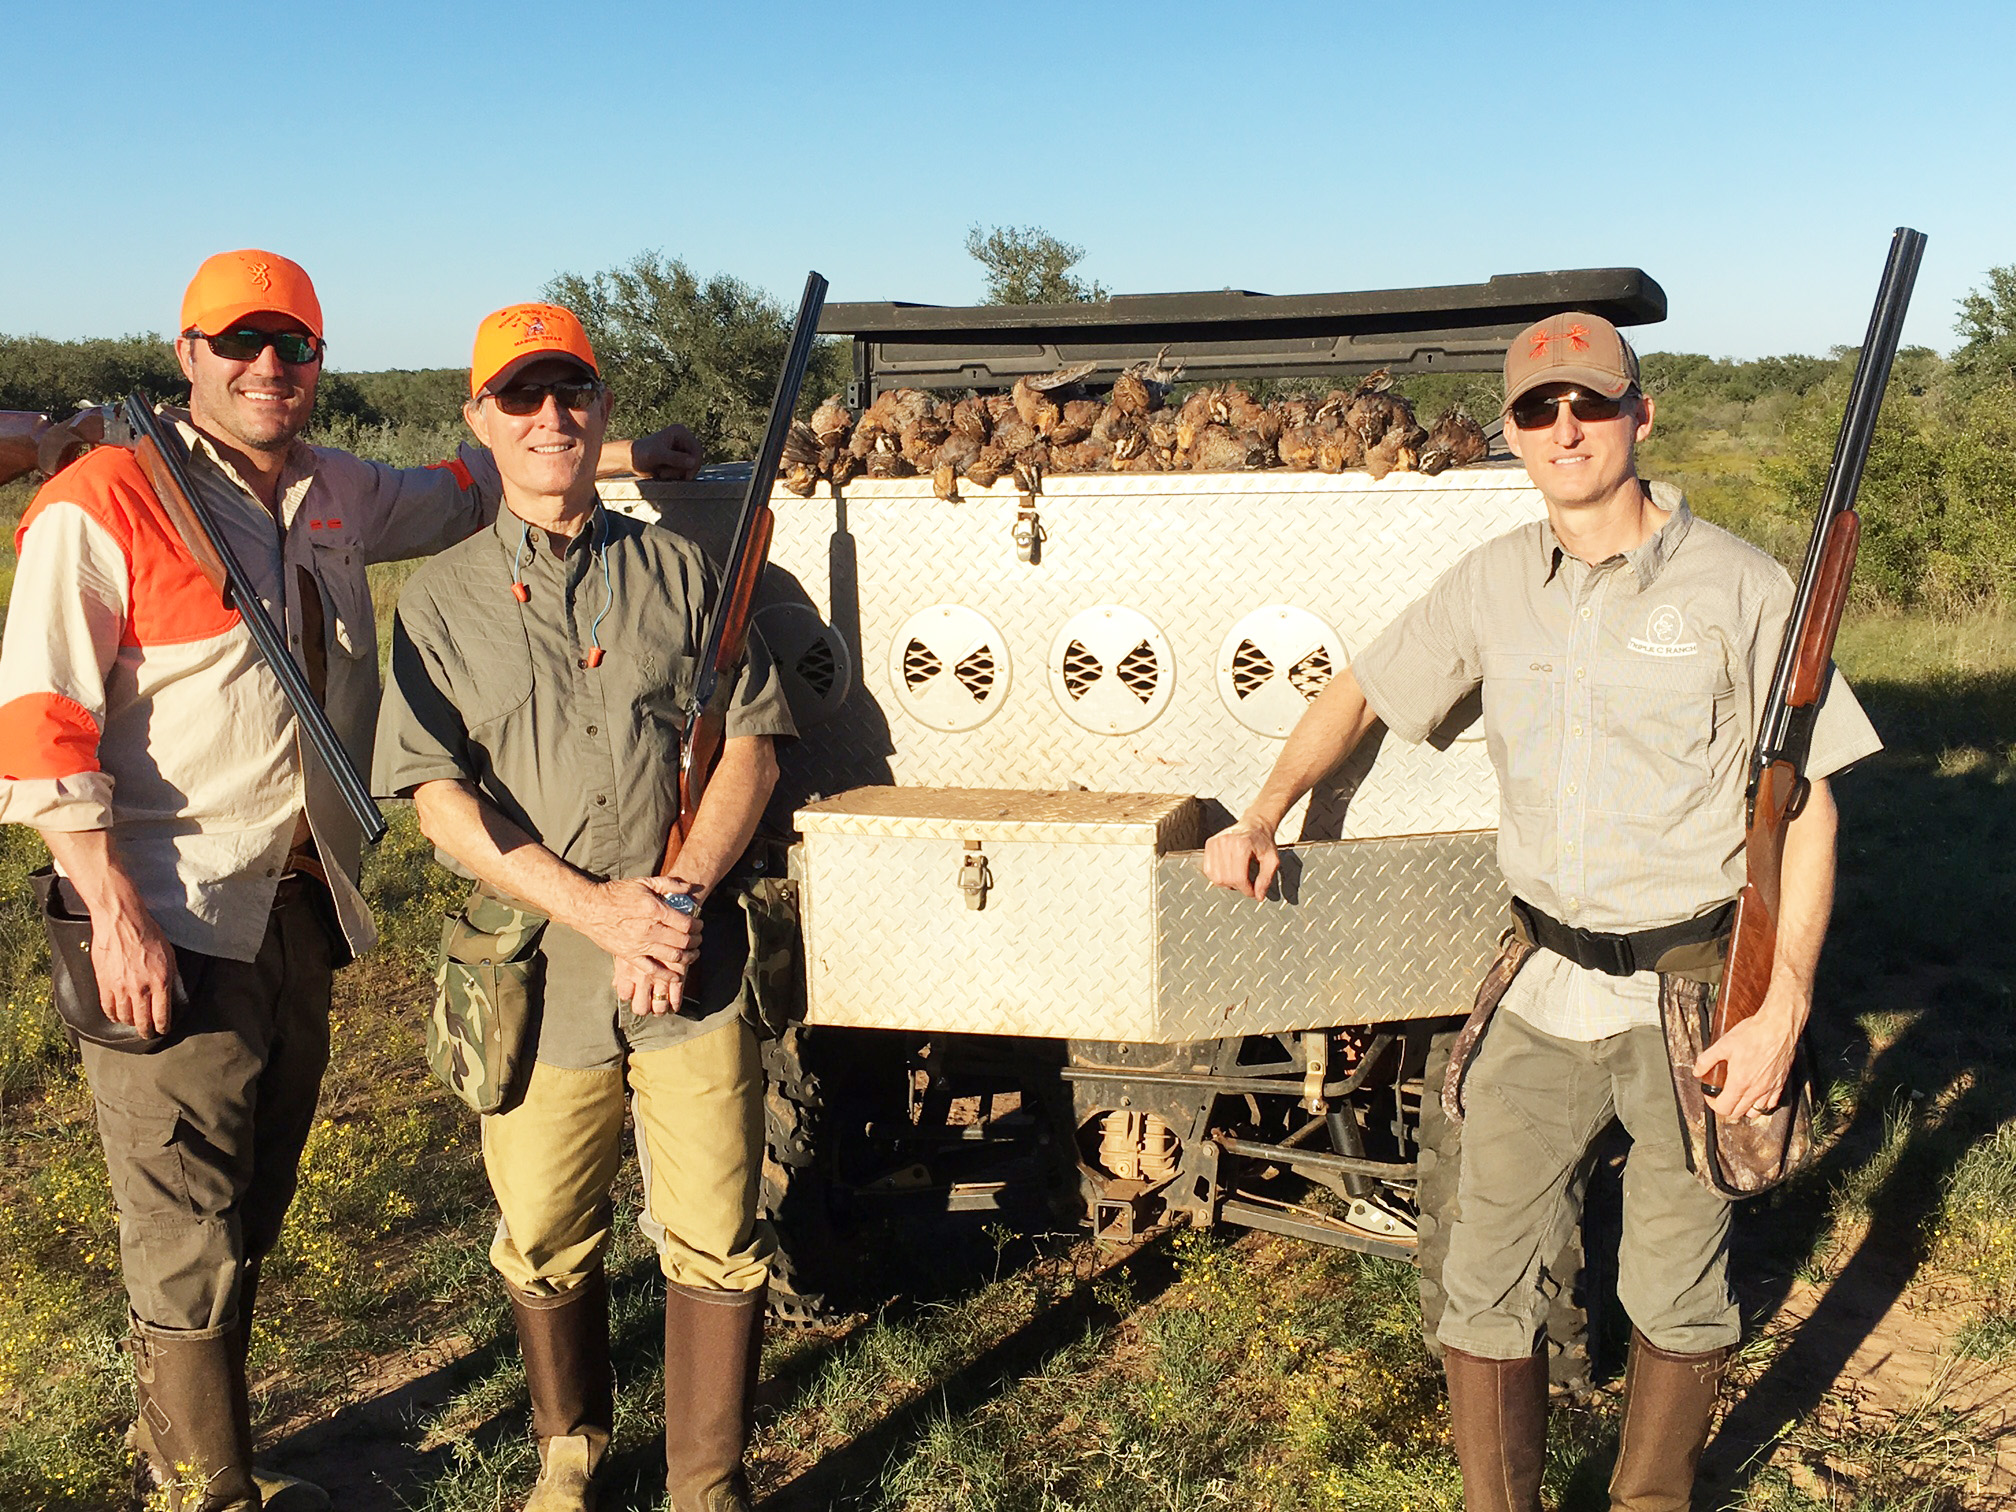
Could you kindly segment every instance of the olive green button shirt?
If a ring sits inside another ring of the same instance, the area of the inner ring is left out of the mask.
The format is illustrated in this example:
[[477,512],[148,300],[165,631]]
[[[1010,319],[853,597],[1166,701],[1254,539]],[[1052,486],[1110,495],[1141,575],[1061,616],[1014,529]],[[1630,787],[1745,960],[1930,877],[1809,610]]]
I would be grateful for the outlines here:
[[[501,509],[494,525],[422,565],[401,593],[375,752],[374,791],[399,797],[432,780],[463,780],[541,844],[586,873],[604,879],[656,874],[676,812],[680,734],[707,619],[718,594],[718,573],[694,545],[668,529],[598,508],[593,521],[556,556],[546,532]],[[607,957],[557,924],[546,931],[548,1017],[538,1051],[542,1062],[579,1066],[605,1064],[642,1031],[669,1042],[693,1031],[689,1020],[618,1016]],[[795,735],[774,663],[754,630],[725,724],[727,737]],[[740,913],[726,904],[704,937],[709,948]],[[552,1022],[562,994],[574,1027]]]
[[[1769,555],[1691,514],[1678,488],[1654,483],[1652,498],[1671,518],[1640,547],[1591,566],[1565,552],[1544,520],[1488,542],[1459,561],[1358,657],[1353,669],[1372,709],[1403,740],[1422,740],[1464,695],[1481,685],[1486,740],[1501,790],[1498,860],[1514,893],[1569,924],[1604,932],[1626,932],[1683,921],[1735,897],[1744,882],[1744,812],[1749,760],[1793,599],[1792,580]],[[1658,1021],[1656,972],[1611,978],[1542,951],[1514,982],[1504,1004],[1550,1034],[1585,1041]],[[1821,779],[1881,749],[1880,741],[1838,670],[1832,674],[1815,726],[1806,773]]]

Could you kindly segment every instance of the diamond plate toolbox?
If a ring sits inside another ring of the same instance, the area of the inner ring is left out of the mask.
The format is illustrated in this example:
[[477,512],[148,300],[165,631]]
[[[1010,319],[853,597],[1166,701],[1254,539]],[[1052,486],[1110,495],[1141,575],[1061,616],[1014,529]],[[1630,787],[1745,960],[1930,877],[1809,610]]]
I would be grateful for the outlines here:
[[1463,1013],[1506,907],[1488,832],[1310,844],[1287,849],[1277,894],[1259,902],[1209,887],[1196,867],[1204,809],[1191,796],[877,787],[852,791],[802,808],[794,866],[804,890],[809,1023],[1168,1043],[1332,1024]]
[[[1542,516],[1543,505],[1520,467],[1483,466],[1436,475],[1285,472],[1065,475],[1026,499],[1006,483],[941,502],[926,479],[855,481],[837,499],[823,483],[811,498],[775,494],[776,529],[756,622],[779,662],[803,738],[779,752],[783,773],[771,818],[781,824],[810,797],[867,785],[1188,792],[1237,814],[1257,792],[1295,715],[1328,679],[1472,546]],[[1283,824],[1284,839],[1354,838],[1485,829],[1497,824],[1495,787],[1473,701],[1419,747],[1380,731]],[[609,507],[660,518],[719,559],[741,494],[732,484],[606,483]]]

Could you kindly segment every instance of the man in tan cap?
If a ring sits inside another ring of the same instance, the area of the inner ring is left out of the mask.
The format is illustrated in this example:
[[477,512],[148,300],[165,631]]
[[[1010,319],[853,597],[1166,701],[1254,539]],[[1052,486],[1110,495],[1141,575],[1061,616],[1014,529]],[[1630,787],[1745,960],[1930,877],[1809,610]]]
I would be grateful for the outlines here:
[[[302,761],[293,714],[239,616],[206,581],[130,451],[104,445],[52,477],[27,508],[17,535],[19,559],[0,656],[0,821],[35,826],[56,859],[46,911],[90,926],[51,934],[83,948],[55,980],[70,1020],[103,1022],[108,1032],[81,1045],[117,1208],[138,1388],[138,1482],[178,1511],[221,1508],[300,1512],[329,1504],[318,1489],[252,1470],[245,1367],[260,1262],[280,1236],[328,1054],[331,973],[376,937],[356,883],[361,836],[320,763]],[[435,552],[488,523],[501,495],[495,465],[474,446],[435,469],[398,470],[302,442],[324,356],[321,308],[308,274],[284,256],[248,249],[207,259],[187,288],[176,351],[192,390],[188,412],[168,415],[192,453],[192,479],[357,763],[368,764],[379,671],[366,564]],[[690,438],[677,429],[609,450],[612,471],[639,464],[686,476],[698,463]]]
[[743,1013],[749,934],[735,872],[776,778],[773,739],[794,733],[774,664],[753,632],[728,716],[722,754],[669,876],[657,875],[679,807],[677,689],[692,687],[720,576],[683,536],[602,508],[593,483],[611,401],[580,323],[563,307],[531,303],[495,312],[478,329],[466,419],[496,457],[505,497],[495,525],[425,564],[402,591],[376,758],[376,791],[412,794],[422,829],[476,886],[449,932],[458,959],[496,963],[465,991],[451,959],[441,963],[442,1007],[479,1015],[507,990],[523,1002],[526,1042],[518,1073],[480,1089],[482,1159],[501,1212],[490,1258],[506,1284],[523,1350],[541,1471],[525,1512],[581,1512],[593,1505],[593,1478],[614,1430],[607,1287],[603,1261],[627,1108],[646,1182],[643,1222],[663,1272],[668,1512],[746,1512],[742,1461],[773,1238],[758,1216],[763,1080],[755,1036]]
[[[1546,1423],[1545,1270],[1577,1220],[1572,1179],[1593,1138],[1616,1117],[1631,1135],[1617,1291],[1635,1326],[1612,1508],[1684,1510],[1739,1317],[1725,1276],[1730,1207],[1690,1172],[1659,1013],[1660,967],[1678,952],[1713,953],[1743,879],[1746,768],[1794,593],[1786,573],[1768,555],[1692,515],[1678,488],[1637,477],[1634,448],[1650,434],[1654,412],[1629,343],[1601,317],[1573,311],[1533,324],[1506,353],[1506,439],[1546,503],[1546,517],[1468,553],[1312,701],[1247,813],[1208,842],[1203,867],[1213,883],[1261,898],[1278,868],[1274,831],[1290,806],[1344,759],[1377,719],[1408,742],[1423,740],[1463,696],[1482,687],[1485,728],[1502,798],[1498,855],[1514,898],[1515,930],[1536,948],[1516,970],[1468,1070],[1456,1212],[1443,1274],[1442,1342],[1466,1505],[1474,1512],[1538,1512]],[[1763,1010],[1704,1052],[1703,1065],[1727,1061],[1724,1090],[1709,1103],[1724,1120],[1775,1107],[1811,1004],[1813,975],[1831,907],[1836,813],[1826,778],[1881,746],[1851,692],[1836,673],[1815,728],[1808,768],[1813,792],[1786,839],[1778,955]]]

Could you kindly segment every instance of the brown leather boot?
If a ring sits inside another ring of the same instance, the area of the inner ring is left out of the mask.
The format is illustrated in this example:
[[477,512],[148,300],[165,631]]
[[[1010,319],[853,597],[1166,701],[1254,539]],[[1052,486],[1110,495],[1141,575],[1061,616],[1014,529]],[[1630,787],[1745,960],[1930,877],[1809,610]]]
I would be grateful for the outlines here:
[[762,1287],[750,1292],[725,1292],[667,1283],[665,1340],[666,1440],[668,1512],[748,1512],[748,1492],[742,1463],[748,1435],[752,1391],[758,1375],[766,1292]]
[[1730,1352],[1728,1347],[1690,1355],[1657,1349],[1634,1329],[1625,1384],[1625,1402],[1617,1463],[1608,1489],[1613,1512],[1688,1512],[1698,1460],[1705,1444],[1722,1377]]
[[251,1445],[242,1358],[236,1348],[237,1325],[198,1331],[156,1329],[134,1317],[129,1347],[134,1358],[138,1410],[132,1441],[139,1455],[135,1489],[143,1498],[165,1490],[169,1512],[258,1512],[262,1500],[251,1476]]
[[593,1475],[607,1447],[614,1424],[606,1275],[598,1269],[589,1280],[571,1291],[552,1297],[532,1297],[507,1285],[519,1333],[532,1407],[532,1427],[539,1444],[541,1472],[524,1512],[592,1512],[594,1502]]
[[1466,1512],[1541,1512],[1540,1487],[1545,1458],[1548,1370],[1544,1354],[1506,1360],[1482,1358],[1445,1346],[1444,1360],[1450,1403],[1452,1436],[1461,1467]]

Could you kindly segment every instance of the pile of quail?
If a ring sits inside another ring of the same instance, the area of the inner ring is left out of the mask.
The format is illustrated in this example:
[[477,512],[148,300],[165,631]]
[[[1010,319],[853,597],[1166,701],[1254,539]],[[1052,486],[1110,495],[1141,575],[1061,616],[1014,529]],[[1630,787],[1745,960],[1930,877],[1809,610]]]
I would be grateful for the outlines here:
[[821,403],[807,421],[794,422],[784,450],[782,483],[794,494],[808,497],[822,478],[839,488],[858,477],[893,478],[929,475],[939,499],[957,499],[962,477],[985,489],[1007,475],[1023,493],[1039,493],[1048,474],[1107,472],[1226,471],[1278,467],[1334,473],[1361,468],[1377,479],[1399,469],[1432,474],[1484,460],[1489,446],[1481,427],[1459,407],[1452,407],[1425,431],[1384,370],[1369,375],[1353,389],[1262,403],[1237,385],[1201,387],[1173,408],[1166,402],[1179,369],[1164,368],[1159,357],[1123,371],[1104,400],[1089,396],[1082,383],[1093,363],[1016,381],[1009,394],[937,400],[913,388],[883,392],[858,420],[835,396]]

